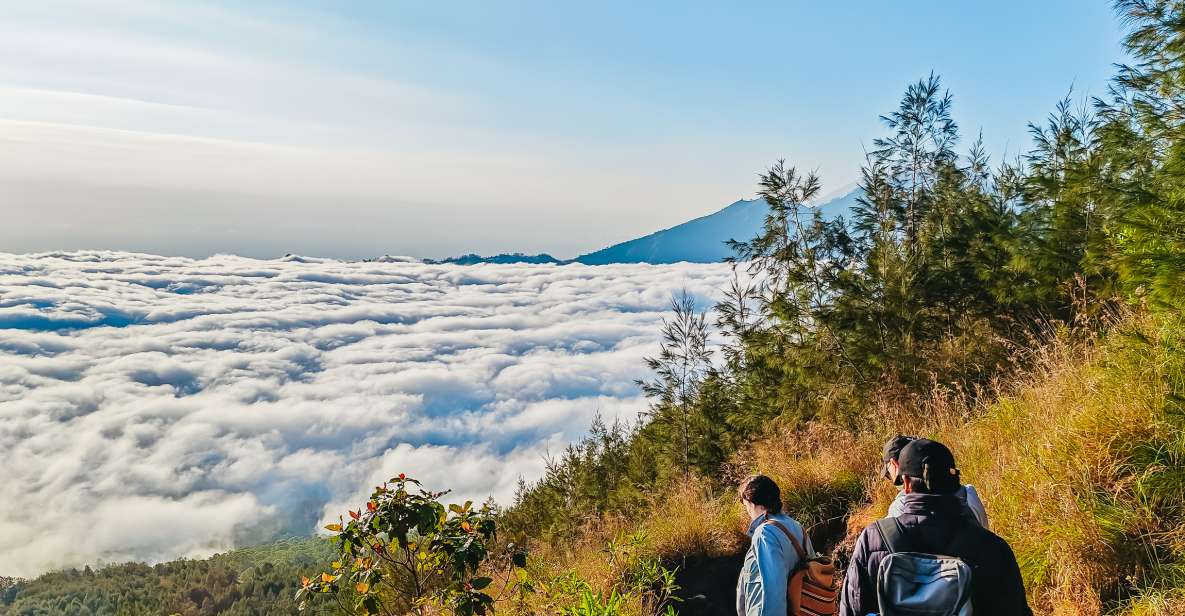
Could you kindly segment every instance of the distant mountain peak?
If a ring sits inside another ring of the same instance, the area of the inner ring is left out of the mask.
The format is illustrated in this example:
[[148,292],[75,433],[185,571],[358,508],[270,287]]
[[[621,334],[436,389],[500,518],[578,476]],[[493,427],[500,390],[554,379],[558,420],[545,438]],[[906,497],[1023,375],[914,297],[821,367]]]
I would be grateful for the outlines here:
[[[469,265],[485,263],[506,264],[556,264],[579,263],[587,265],[599,265],[625,263],[671,264],[680,262],[711,263],[720,262],[733,255],[726,242],[732,239],[744,241],[753,237],[761,228],[768,210],[766,202],[760,198],[739,200],[713,213],[664,229],[567,260],[560,260],[548,254],[529,255],[521,253],[506,253],[488,257],[472,254],[437,260],[425,259],[424,263]],[[860,189],[850,185],[845,190],[822,197],[809,206],[820,209],[826,217],[847,215],[861,194]]]
[[[645,263],[658,264],[684,262],[706,263],[719,262],[733,255],[726,243],[729,239],[746,240],[754,236],[763,225],[768,206],[763,199],[742,200],[735,202],[716,212],[639,238],[616,244],[600,250],[577,257],[576,262],[592,265],[616,263]],[[821,199],[817,206],[828,217],[846,215],[861,194],[857,187],[830,199]]]

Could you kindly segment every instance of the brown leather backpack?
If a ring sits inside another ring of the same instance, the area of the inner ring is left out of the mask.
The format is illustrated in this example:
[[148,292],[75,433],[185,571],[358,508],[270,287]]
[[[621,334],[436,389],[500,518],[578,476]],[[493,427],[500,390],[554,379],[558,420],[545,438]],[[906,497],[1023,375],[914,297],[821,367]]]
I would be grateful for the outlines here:
[[797,565],[791,573],[787,588],[788,602],[788,616],[833,616],[838,613],[838,601],[841,583],[839,575],[831,559],[823,556],[808,557],[801,543],[788,528],[776,520],[768,519],[763,523],[775,526],[787,536],[798,554]]

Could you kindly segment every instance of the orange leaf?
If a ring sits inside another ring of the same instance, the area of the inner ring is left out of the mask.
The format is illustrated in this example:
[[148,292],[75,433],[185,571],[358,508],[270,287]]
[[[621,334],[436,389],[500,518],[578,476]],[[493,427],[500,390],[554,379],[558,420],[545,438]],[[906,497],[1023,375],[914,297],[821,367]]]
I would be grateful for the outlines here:
[[302,576],[301,579],[302,588],[308,588],[311,583],[311,581],[308,577]]
[[357,520],[360,518],[360,513],[352,510],[348,512],[352,519]]
[[330,583],[334,580],[333,576],[328,573],[323,573],[322,576],[322,581],[326,583]]
[[332,524],[325,526],[327,530],[335,532],[341,532],[342,528],[341,524]]
[[361,582],[355,585],[356,592],[364,594],[367,593],[370,587],[369,583],[365,582]]
[[371,501],[367,503],[368,512],[369,511],[373,512],[377,509],[377,505],[372,501]]
[[467,522],[463,522],[461,526],[464,531],[468,533],[472,533],[473,531],[471,525]]

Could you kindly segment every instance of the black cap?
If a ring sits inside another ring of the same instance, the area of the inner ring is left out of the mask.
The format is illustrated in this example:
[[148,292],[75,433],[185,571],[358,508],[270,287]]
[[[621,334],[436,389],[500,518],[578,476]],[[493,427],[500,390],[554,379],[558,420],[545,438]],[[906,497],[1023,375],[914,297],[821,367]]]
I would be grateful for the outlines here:
[[899,473],[914,478],[921,479],[931,493],[947,493],[957,488],[960,482],[959,473],[952,453],[946,446],[938,442],[923,438],[914,440],[901,450],[898,459]]
[[883,463],[881,476],[885,479],[891,479],[888,463],[892,460],[896,460],[904,447],[917,438],[913,436],[897,435],[884,444],[882,458]]
[[911,442],[917,439],[918,437],[901,435],[897,435],[884,444],[883,453],[883,461],[886,462],[897,459],[902,449]]

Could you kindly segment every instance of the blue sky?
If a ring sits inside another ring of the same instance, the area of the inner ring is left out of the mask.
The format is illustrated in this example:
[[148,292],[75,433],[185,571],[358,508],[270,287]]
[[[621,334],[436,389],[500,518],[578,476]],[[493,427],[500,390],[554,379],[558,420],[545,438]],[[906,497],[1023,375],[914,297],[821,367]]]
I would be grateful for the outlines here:
[[253,256],[299,253],[353,258],[388,253],[424,256],[516,250],[571,256],[710,212],[753,193],[756,173],[778,157],[820,172],[827,190],[839,190],[857,179],[863,147],[882,132],[876,116],[893,109],[906,84],[935,70],[953,92],[966,143],[980,127],[996,159],[1027,148],[1026,122],[1041,120],[1072,85],[1077,98],[1103,93],[1113,62],[1121,60],[1119,23],[1106,1],[1062,0],[991,2],[770,2],[731,6],[720,3],[533,2],[171,3],[122,1],[13,3],[0,27],[0,211],[11,224],[0,226],[0,251],[107,248],[190,255],[230,252]]

